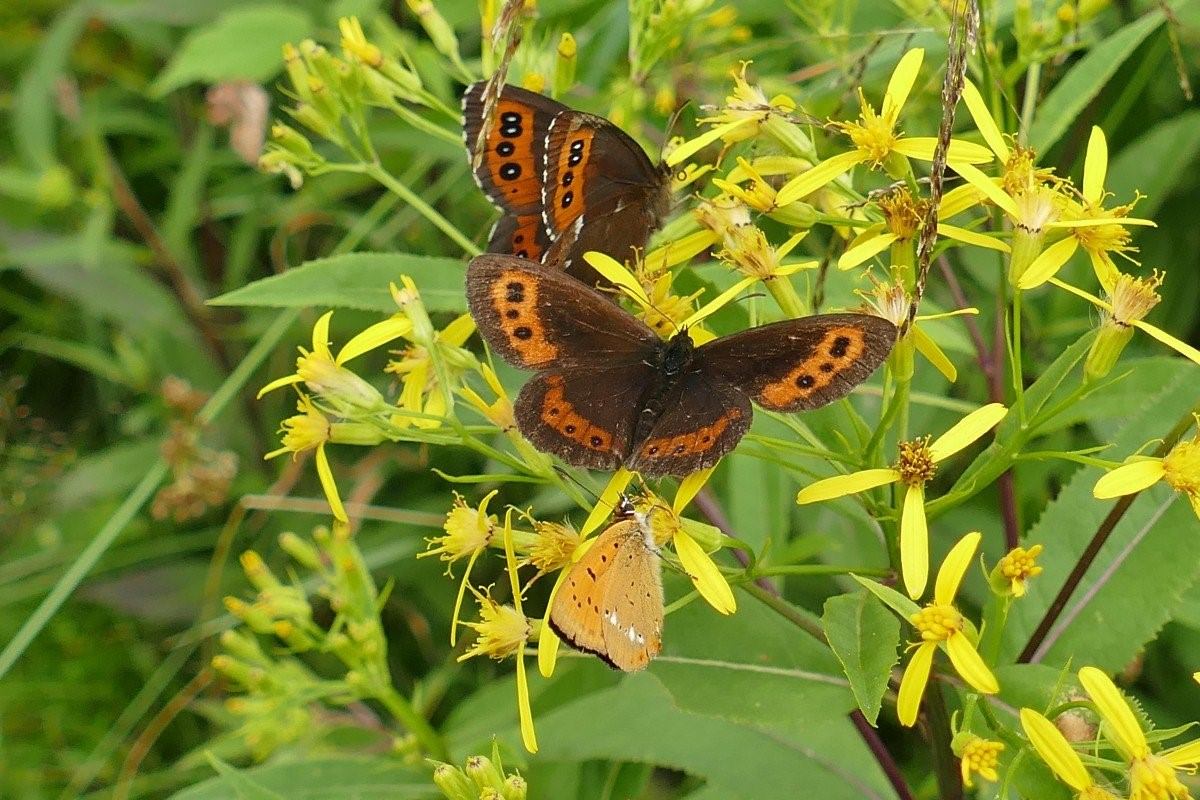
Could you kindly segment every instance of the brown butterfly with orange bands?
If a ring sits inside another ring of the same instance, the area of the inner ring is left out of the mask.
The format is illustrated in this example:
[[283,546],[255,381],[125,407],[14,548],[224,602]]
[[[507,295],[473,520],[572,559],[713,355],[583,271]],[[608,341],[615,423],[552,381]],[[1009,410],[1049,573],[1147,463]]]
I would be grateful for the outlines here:
[[645,324],[597,292],[554,267],[507,255],[485,254],[471,260],[466,279],[469,308],[486,343],[514,366],[538,372],[523,387],[514,406],[517,424],[523,435],[541,451],[555,454],[572,466],[608,470],[623,466],[649,476],[684,476],[714,464],[737,444],[752,422],[751,400],[767,410],[790,412],[816,408],[844,396],[873,373],[891,351],[897,335],[896,326],[881,317],[859,314],[820,315],[768,324],[696,346],[685,329],[664,342]]
[[[632,259],[670,211],[670,169],[653,163],[638,144],[622,130],[604,118],[577,111],[540,94],[508,85],[501,88],[493,109],[484,108],[488,81],[471,84],[462,100],[464,140],[477,184],[503,213],[489,235],[488,250],[555,265],[590,285],[605,282],[580,258],[584,252],[598,250],[622,262]],[[481,136],[486,113],[491,119],[492,130]],[[481,140],[485,144],[481,157],[471,151]]]

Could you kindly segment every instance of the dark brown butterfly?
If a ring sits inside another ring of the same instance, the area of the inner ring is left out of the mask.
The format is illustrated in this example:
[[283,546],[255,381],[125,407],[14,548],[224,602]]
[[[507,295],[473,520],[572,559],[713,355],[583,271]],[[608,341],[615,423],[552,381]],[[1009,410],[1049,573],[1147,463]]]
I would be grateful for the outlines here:
[[737,444],[752,422],[751,400],[767,410],[791,412],[819,407],[841,397],[872,374],[889,353],[898,333],[895,325],[880,317],[858,314],[830,314],[772,323],[696,346],[685,330],[664,342],[649,327],[600,294],[553,267],[506,255],[486,254],[474,258],[467,269],[468,306],[485,341],[511,364],[538,372],[524,385],[515,404],[516,421],[523,435],[540,450],[555,454],[573,466],[610,470],[622,465],[647,475],[686,475],[714,464]]
[[[476,182],[503,214],[489,235],[488,250],[557,265],[579,279],[593,285],[603,280],[580,258],[585,251],[597,250],[623,262],[632,259],[634,250],[644,248],[650,235],[659,227],[670,208],[670,170],[654,164],[638,144],[617,126],[601,117],[577,111],[542,95],[513,86],[504,86],[491,113],[492,129],[482,140],[485,146],[474,170]],[[484,122],[486,81],[470,85],[462,100],[464,137],[470,160]]]

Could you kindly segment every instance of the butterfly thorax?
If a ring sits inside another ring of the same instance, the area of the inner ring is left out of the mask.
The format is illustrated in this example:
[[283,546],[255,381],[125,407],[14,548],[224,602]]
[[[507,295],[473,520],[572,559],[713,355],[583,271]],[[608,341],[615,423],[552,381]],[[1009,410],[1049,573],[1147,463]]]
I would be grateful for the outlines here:
[[660,352],[659,368],[664,375],[672,377],[681,374],[692,361],[695,348],[692,340],[685,328],[674,335]]

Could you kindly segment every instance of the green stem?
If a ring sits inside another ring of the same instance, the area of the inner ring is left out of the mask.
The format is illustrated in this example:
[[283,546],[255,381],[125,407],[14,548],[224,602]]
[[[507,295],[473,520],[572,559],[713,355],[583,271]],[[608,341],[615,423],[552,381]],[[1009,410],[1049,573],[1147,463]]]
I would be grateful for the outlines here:
[[424,751],[433,758],[443,761],[450,761],[449,752],[443,739],[432,727],[426,719],[413,708],[410,702],[389,685],[384,684],[376,695],[377,699],[386,707],[393,717],[402,723],[405,727],[420,743]]
[[783,565],[758,568],[746,575],[747,579],[780,575],[856,575],[878,577],[886,577],[893,574],[890,569],[839,565],[806,564],[802,565]]
[[1027,68],[1025,94],[1023,99],[1018,138],[1018,142],[1022,145],[1027,145],[1028,139],[1028,134],[1036,107],[1040,81],[1041,63],[1035,61]]
[[1012,362],[1012,376],[1020,420],[1023,425],[1026,421],[1023,374],[1022,351],[1022,290],[1016,289],[1013,295],[1013,307],[1012,338],[1013,353]]
[[798,294],[787,276],[776,276],[771,279],[764,281],[766,287],[781,309],[790,318],[798,318],[808,315],[807,306]]

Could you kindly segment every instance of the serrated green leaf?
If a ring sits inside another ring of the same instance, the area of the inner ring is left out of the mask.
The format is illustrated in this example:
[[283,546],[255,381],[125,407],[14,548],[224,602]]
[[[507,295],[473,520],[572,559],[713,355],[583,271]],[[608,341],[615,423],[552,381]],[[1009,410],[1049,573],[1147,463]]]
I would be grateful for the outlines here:
[[391,758],[333,757],[304,759],[300,761],[283,761],[239,771],[210,755],[210,760],[221,775],[174,794],[171,800],[229,800],[232,796],[242,800],[321,800],[334,797],[362,800],[433,800],[443,797],[433,786],[425,771],[403,765]]
[[[1169,619],[1200,571],[1200,553],[1194,545],[1199,525],[1188,503],[1167,487],[1159,485],[1142,493],[1120,520],[1059,618],[1041,663],[1055,666],[1070,662],[1077,667],[1089,663],[1111,672],[1123,668]],[[1026,596],[1013,604],[1004,633],[1001,661],[1013,659],[1023,646],[1114,502],[1094,499],[1091,489],[1102,473],[1095,468],[1080,468],[1030,530],[1026,546],[1041,544],[1046,548],[1039,561],[1045,572],[1031,581]],[[1163,434],[1195,404],[1194,369],[1182,373],[1155,395],[1147,395],[1111,444],[1110,457],[1121,458]]]
[[1164,20],[1163,12],[1156,10],[1127,25],[1090,49],[1086,55],[1067,72],[1039,105],[1029,136],[1032,145],[1039,153],[1044,153],[1056,144],[1083,110],[1101,90],[1136,49]]
[[822,621],[828,642],[841,663],[859,706],[867,720],[874,725],[879,713],[892,668],[898,662],[898,648],[900,637],[900,621],[870,593],[863,591],[830,597],[825,603]]
[[307,262],[280,275],[268,277],[222,295],[209,302],[214,305],[290,308],[295,307],[351,308],[389,313],[397,310],[389,290],[389,283],[399,283],[401,274],[413,277],[428,311],[463,313],[466,309],[464,278],[464,263],[458,259],[401,253],[351,253]]
[[281,49],[284,43],[299,41],[312,33],[314,26],[309,14],[292,6],[280,4],[262,4],[229,10],[211,23],[190,32],[168,64],[151,85],[151,95],[160,97],[182,86],[197,82],[208,83],[240,79],[263,82],[279,73],[283,67]]

